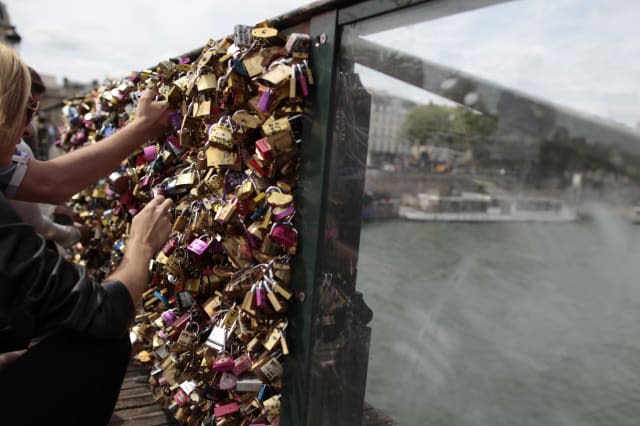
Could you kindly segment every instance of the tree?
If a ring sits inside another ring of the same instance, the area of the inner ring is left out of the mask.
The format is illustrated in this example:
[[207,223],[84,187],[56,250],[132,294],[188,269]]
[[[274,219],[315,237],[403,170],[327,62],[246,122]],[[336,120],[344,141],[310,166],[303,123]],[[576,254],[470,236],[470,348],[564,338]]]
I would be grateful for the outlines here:
[[491,136],[496,132],[497,118],[460,106],[446,106],[430,104],[416,106],[409,111],[402,126],[401,133],[411,144],[421,146],[429,145],[440,146],[461,150],[473,149],[473,142],[491,142]]

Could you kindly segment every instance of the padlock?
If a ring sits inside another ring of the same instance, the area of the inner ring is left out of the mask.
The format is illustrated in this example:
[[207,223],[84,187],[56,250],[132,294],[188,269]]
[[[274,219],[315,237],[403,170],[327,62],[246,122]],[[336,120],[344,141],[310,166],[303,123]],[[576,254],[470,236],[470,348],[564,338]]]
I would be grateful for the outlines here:
[[274,223],[269,234],[272,241],[285,247],[290,248],[295,246],[297,241],[297,236],[298,232],[294,227],[289,224],[281,223]]
[[254,186],[251,180],[252,179],[247,179],[238,187],[237,192],[237,196],[238,200],[245,200],[253,196],[254,192]]
[[261,128],[265,136],[271,136],[281,132],[291,132],[291,125],[288,117],[283,117],[282,118],[276,119],[271,118],[264,123]]
[[241,309],[251,315],[255,315],[254,304],[254,300],[255,290],[253,285],[251,289],[246,292],[243,298],[243,301],[241,305]]
[[273,395],[273,396],[263,401],[263,406],[265,411],[268,416],[275,417],[280,415],[280,395]]
[[207,159],[207,163],[208,167],[227,168],[235,168],[239,167],[239,158],[237,152],[233,152],[215,147],[216,146],[209,146],[206,151]]
[[290,300],[293,294],[292,292],[287,289],[282,285],[276,281],[274,281],[272,285],[272,288],[275,293],[277,293],[286,300]]
[[223,371],[218,384],[218,385],[221,390],[226,391],[230,390],[236,387],[237,382],[237,378],[231,373],[227,371],[224,372]]
[[[178,345],[185,348],[189,349],[193,347],[197,343],[199,330],[199,326],[196,322],[191,322],[182,330],[176,343]],[[188,328],[191,327],[191,330]]]
[[282,376],[283,370],[282,364],[275,358],[277,357],[272,357],[265,362],[259,369],[260,374],[269,382],[272,382],[278,379]]
[[274,62],[270,66],[268,71],[260,76],[256,77],[256,81],[266,87],[277,87],[287,82],[290,77],[291,73],[291,67],[285,64]]
[[271,104],[272,98],[272,90],[269,88],[265,88],[262,92],[259,98],[258,104],[257,105],[257,109],[262,112],[264,112],[268,111]]
[[286,206],[291,204],[293,200],[293,195],[284,193],[281,189],[276,186],[274,186],[269,188],[264,192],[268,195],[266,199],[268,203],[276,207],[281,207]]
[[275,28],[270,27],[266,26],[255,26],[251,31],[251,35],[256,38],[265,39],[276,37],[278,34],[278,30]]
[[234,112],[231,118],[232,118],[233,122],[245,128],[254,129],[258,128],[262,124],[263,120],[258,117],[258,116],[250,114],[247,110],[239,110]]
[[278,327],[274,327],[272,331],[268,334],[267,338],[263,341],[263,345],[266,349],[270,351],[279,343],[281,336],[281,332],[279,328]]
[[251,45],[253,41],[253,36],[252,38],[251,32],[253,28],[252,26],[242,25],[235,25],[234,30],[234,44],[241,47],[247,47]]
[[156,145],[150,145],[143,147],[143,149],[144,157],[146,161],[150,162],[156,159],[158,155],[158,149]]
[[217,310],[219,309],[222,304],[222,300],[219,294],[214,296],[210,297],[207,301],[203,303],[202,307],[206,314],[210,317],[212,317]]
[[307,58],[309,54],[311,40],[309,34],[297,33],[293,33],[288,35],[287,41],[284,47],[288,53],[290,53],[292,57],[297,58]]
[[195,182],[198,175],[197,169],[191,166],[190,166],[183,169],[176,177],[175,184],[175,188],[180,189],[180,188],[189,187],[193,186],[196,182]]
[[309,95],[309,91],[307,83],[306,76],[302,69],[302,67],[298,64],[293,67],[293,68],[297,69],[297,76],[298,84],[300,85],[302,94],[305,98]]
[[232,356],[224,353],[220,353],[213,362],[212,366],[212,370],[218,372],[222,372],[231,371],[234,367],[234,360]]
[[190,307],[194,305],[195,301],[195,300],[191,292],[187,291],[181,291],[176,294],[175,299],[176,297],[176,302],[179,308],[183,311],[190,308]]
[[236,392],[258,392],[263,384],[261,380],[255,376],[251,375],[252,376],[242,377],[238,378],[236,385]]
[[205,74],[200,76],[197,80],[196,86],[199,93],[200,92],[209,91],[217,89],[217,84],[218,78],[215,74],[209,73],[211,74]]
[[237,203],[237,199],[234,197],[233,199],[225,203],[216,213],[214,220],[217,224],[223,225],[227,224],[233,216],[236,210]]
[[219,404],[214,405],[214,413],[217,418],[227,416],[231,414],[235,413],[239,411],[239,405],[235,402],[229,402],[231,403]]
[[[211,126],[208,132],[208,139],[211,144],[216,147],[227,150],[232,150],[235,148],[236,144],[234,139],[233,130],[230,128],[228,118],[221,118],[219,122]],[[227,123],[226,125],[223,123]]]
[[189,397],[180,387],[174,395],[173,394],[173,399],[177,404],[179,407],[183,407],[190,403],[190,399]]
[[166,256],[170,256],[175,250],[178,246],[179,244],[177,236],[173,236],[166,242],[161,251]]
[[185,228],[188,223],[188,218],[191,214],[191,210],[187,208],[183,210],[180,214],[175,220],[174,224],[172,228],[172,232],[180,232],[184,231]]
[[206,155],[206,151],[200,150],[196,155],[196,159],[195,163],[198,170],[202,172],[206,171],[208,167]]
[[187,249],[198,256],[202,256],[210,246],[214,238],[205,234],[192,240],[187,247]]
[[222,350],[226,345],[228,338],[229,334],[228,330],[218,326],[215,326],[212,330],[205,343],[209,347],[218,351]]
[[242,62],[243,68],[245,69],[246,73],[249,78],[253,78],[259,75],[263,72],[263,67],[262,63],[263,59],[259,52],[253,52],[255,53],[245,56]]
[[281,313],[284,309],[284,308],[272,290],[270,284],[266,284],[265,286],[267,299],[269,300],[271,306],[276,313]]
[[249,353],[245,352],[234,360],[234,364],[232,372],[235,376],[239,376],[245,372],[248,371],[252,364],[251,357]]
[[272,219],[275,221],[281,221],[286,219],[295,214],[295,207],[291,204],[280,207],[275,207],[273,208],[273,212]]
[[267,306],[266,289],[265,291],[264,284],[259,282],[255,289],[254,305],[253,308],[258,309],[264,310]]
[[263,161],[268,162],[273,161],[273,149],[269,141],[268,137],[264,137],[259,139],[255,142],[255,149],[259,159]]
[[161,315],[161,319],[166,327],[170,326],[176,321],[177,317],[174,310],[173,309],[169,309],[164,311]]

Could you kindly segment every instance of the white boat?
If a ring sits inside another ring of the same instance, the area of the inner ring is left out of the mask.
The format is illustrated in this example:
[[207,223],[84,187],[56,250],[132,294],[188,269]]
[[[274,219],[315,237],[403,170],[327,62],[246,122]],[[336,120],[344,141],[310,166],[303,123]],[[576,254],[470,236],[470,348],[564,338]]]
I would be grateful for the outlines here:
[[631,220],[633,224],[640,224],[640,206],[636,206],[632,208],[631,216]]
[[576,221],[578,217],[576,210],[566,205],[563,201],[549,198],[529,198],[497,199],[485,194],[464,194],[460,196],[448,197],[420,194],[417,205],[400,205],[398,214],[402,218],[419,221],[470,222],[540,222],[559,223]]

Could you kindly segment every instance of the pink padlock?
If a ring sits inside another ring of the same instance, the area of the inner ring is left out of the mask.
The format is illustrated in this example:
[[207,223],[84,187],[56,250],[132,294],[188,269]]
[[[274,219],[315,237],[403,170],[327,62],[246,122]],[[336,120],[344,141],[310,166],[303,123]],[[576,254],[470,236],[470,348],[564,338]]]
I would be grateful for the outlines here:
[[171,309],[164,311],[161,315],[161,317],[164,323],[167,327],[173,324],[177,318],[177,317],[175,313],[172,309]]
[[157,157],[158,153],[157,147],[154,145],[148,145],[150,146],[146,146],[143,148],[143,152],[144,158],[148,161],[152,161]]
[[188,404],[190,399],[189,400],[189,396],[181,389],[177,389],[179,390],[173,395],[173,399],[177,404],[178,406],[182,407]]
[[262,285],[261,284],[256,287],[255,292],[255,296],[253,300],[253,308],[258,308],[262,309],[266,307],[267,306],[266,291]]
[[294,227],[289,224],[279,223],[275,223],[271,230],[270,237],[272,241],[285,247],[291,247],[296,245],[297,237],[297,231]]
[[245,372],[249,370],[253,363],[249,354],[245,352],[240,357],[236,358],[234,362],[234,366],[231,372],[236,376],[238,376]]
[[217,372],[222,372],[231,371],[234,367],[235,363],[233,357],[227,354],[221,354],[212,362],[212,369]]
[[271,89],[266,89],[262,94],[259,101],[257,106],[258,110],[262,112],[266,112],[269,108],[269,105],[271,97]]
[[237,378],[232,373],[228,372],[223,372],[222,374],[218,385],[221,390],[226,391],[230,390],[236,387],[237,382]]
[[298,70],[297,77],[298,75],[298,81],[302,90],[302,93],[304,97],[308,97],[309,93],[307,82],[301,67],[298,63],[296,66]]
[[235,402],[225,404],[221,405],[216,405],[214,408],[214,413],[216,417],[221,417],[238,412],[239,410],[239,405]]
[[[211,243],[212,239],[207,236],[202,236],[204,237],[199,237],[193,240],[187,247],[188,250],[194,253],[199,256],[202,256],[209,247]],[[204,239],[202,238],[208,238],[208,241]]]
[[277,207],[273,209],[272,213],[272,220],[277,221],[283,220],[284,219],[290,216],[295,213],[295,208],[293,205],[289,205],[285,207]]

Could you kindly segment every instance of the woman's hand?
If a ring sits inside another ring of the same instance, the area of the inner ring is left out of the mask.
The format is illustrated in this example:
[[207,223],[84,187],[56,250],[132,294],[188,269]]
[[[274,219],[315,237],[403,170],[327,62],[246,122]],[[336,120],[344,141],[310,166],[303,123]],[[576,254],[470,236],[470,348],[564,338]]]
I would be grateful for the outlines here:
[[144,129],[150,138],[158,136],[169,124],[170,106],[167,101],[152,101],[157,94],[157,92],[147,89],[139,99],[135,114],[134,123]]
[[153,199],[133,218],[131,228],[129,240],[127,244],[127,251],[132,250],[150,250],[150,257],[157,252],[166,242],[172,227],[171,217],[169,213],[169,210],[173,203],[172,199],[158,196]]

